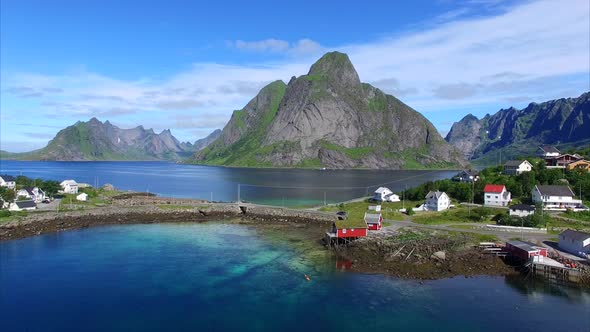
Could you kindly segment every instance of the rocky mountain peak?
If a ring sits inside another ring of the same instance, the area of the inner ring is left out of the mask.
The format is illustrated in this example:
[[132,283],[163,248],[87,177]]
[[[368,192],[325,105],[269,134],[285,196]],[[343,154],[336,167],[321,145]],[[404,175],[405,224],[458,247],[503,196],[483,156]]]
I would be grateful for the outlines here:
[[354,67],[349,58],[346,54],[334,51],[336,52],[328,52],[312,65],[307,76],[314,77],[324,77],[333,83],[337,83],[346,88],[355,88],[360,86],[361,82],[357,72]]

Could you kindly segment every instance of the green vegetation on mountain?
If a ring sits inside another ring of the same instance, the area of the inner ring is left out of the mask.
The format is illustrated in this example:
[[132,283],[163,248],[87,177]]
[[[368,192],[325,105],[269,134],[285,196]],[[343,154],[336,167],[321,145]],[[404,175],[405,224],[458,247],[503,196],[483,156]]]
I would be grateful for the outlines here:
[[541,145],[556,145],[560,150],[564,150],[588,147],[590,143],[590,91],[576,98],[565,98],[553,100],[538,104],[533,102],[520,111],[514,108],[503,109],[493,115],[487,115],[481,120],[470,114],[454,124],[445,139],[462,152],[467,159],[471,159],[477,164],[487,165],[496,164],[501,161],[534,154],[535,150]]
[[465,163],[458,152],[446,143],[429,121],[420,114],[392,96],[388,95],[366,83],[361,83],[357,73],[346,54],[332,52],[326,54],[312,65],[307,75],[291,78],[287,86],[280,80],[269,84],[241,110],[235,111],[219,137],[207,148],[196,153],[189,162],[213,165],[261,167],[394,168],[419,168],[458,167]]

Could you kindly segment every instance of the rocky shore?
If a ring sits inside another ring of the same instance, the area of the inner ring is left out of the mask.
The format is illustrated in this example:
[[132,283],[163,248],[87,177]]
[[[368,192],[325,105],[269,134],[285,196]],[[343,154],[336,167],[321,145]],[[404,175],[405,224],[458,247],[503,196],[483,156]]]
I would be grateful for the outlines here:
[[407,240],[407,235],[403,234],[398,238],[385,239],[380,237],[370,237],[342,246],[337,246],[335,250],[340,259],[349,262],[350,270],[366,273],[381,273],[402,278],[419,279],[439,279],[457,276],[502,275],[519,274],[514,268],[508,265],[500,258],[493,255],[483,253],[481,250],[474,248],[471,239],[463,236],[449,236],[438,234],[430,234],[420,239],[413,239]]
[[[227,220],[239,218],[262,222],[283,222],[324,224],[328,225],[334,218],[329,214],[269,207],[245,206],[240,207],[236,204],[210,203],[199,201],[200,205],[192,206],[196,203],[184,201],[182,205],[162,205],[146,204],[148,200],[154,199],[149,197],[143,202],[136,198],[125,202],[117,202],[107,206],[75,211],[59,212],[32,213],[21,219],[0,224],[0,241],[18,239],[47,233],[64,231],[101,225],[179,222],[201,222],[213,220]],[[159,204],[166,204],[166,200],[157,199]]]

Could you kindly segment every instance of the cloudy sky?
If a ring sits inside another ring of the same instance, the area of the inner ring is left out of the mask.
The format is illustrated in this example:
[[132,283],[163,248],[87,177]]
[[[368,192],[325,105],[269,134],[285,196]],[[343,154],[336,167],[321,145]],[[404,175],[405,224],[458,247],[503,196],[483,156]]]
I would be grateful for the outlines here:
[[94,116],[125,128],[141,125],[159,131],[169,128],[181,141],[193,141],[225,125],[233,110],[242,108],[267,82],[306,74],[310,65],[326,51],[339,50],[349,55],[362,80],[396,96],[426,116],[444,136],[453,123],[469,113],[479,116],[512,106],[520,108],[530,103],[565,97],[575,97],[590,89],[590,0],[543,1],[462,0],[414,1],[368,1],[346,4],[342,1],[303,1],[281,2],[280,6],[274,1],[217,1],[210,3],[190,1],[36,1],[1,1],[0,20],[0,149],[17,152],[43,147],[61,128]]

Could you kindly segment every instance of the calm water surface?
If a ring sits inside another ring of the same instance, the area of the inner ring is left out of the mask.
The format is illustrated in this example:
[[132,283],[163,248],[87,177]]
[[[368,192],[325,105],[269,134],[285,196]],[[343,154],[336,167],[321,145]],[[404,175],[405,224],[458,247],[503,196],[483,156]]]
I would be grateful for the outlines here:
[[147,191],[173,197],[211,199],[221,201],[237,201],[239,187],[241,200],[274,205],[314,205],[323,202],[338,202],[358,197],[373,191],[382,184],[397,192],[417,185],[427,181],[452,177],[457,171],[390,171],[368,170],[336,170],[262,169],[231,168],[187,165],[164,162],[45,162],[0,160],[0,174],[23,175],[33,178],[51,179],[55,180],[74,179],[79,182],[102,185],[106,183],[110,183],[123,190]]
[[[368,275],[335,271],[333,260],[325,250],[315,244],[305,245],[288,234],[274,234],[249,226],[210,222],[205,224],[172,224],[109,226],[51,234],[0,243],[0,320],[3,331],[152,331],[159,330],[182,331],[375,331],[587,331],[590,324],[590,294],[571,289],[536,286],[498,277],[458,278],[421,283],[400,280],[380,275]],[[306,282],[302,276],[306,273],[312,276],[312,282]]]

